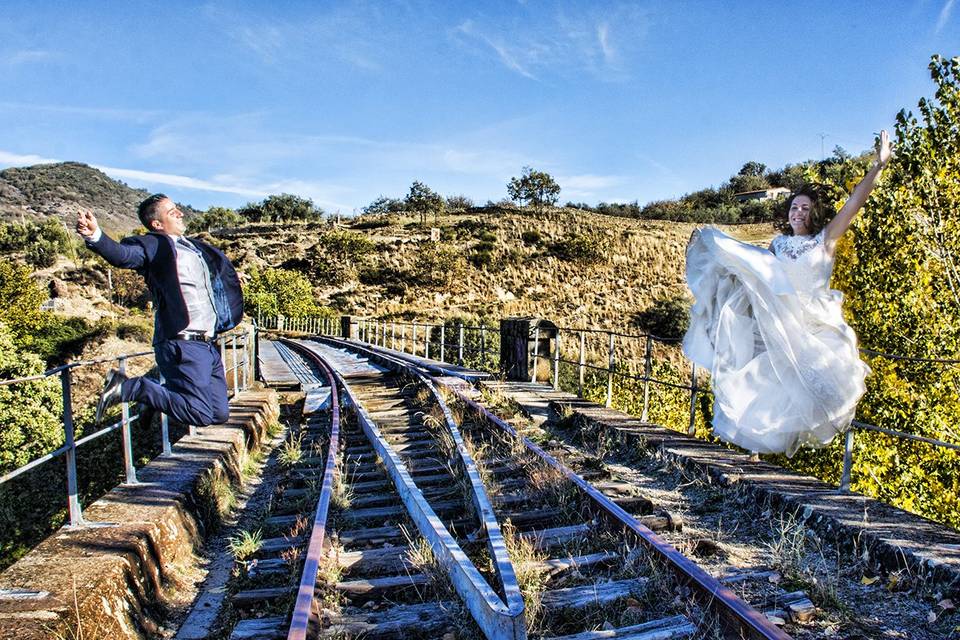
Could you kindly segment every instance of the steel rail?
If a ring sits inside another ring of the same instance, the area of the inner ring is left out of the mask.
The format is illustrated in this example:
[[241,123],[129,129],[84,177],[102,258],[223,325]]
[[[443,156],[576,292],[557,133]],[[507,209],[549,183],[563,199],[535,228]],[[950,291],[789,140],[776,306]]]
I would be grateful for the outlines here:
[[356,349],[368,357],[389,368],[411,374],[426,386],[442,411],[446,427],[456,445],[463,471],[471,486],[471,498],[475,510],[487,534],[487,546],[497,574],[504,591],[505,603],[512,615],[522,617],[525,604],[520,590],[499,523],[476,464],[466,446],[459,428],[442,396],[431,379],[408,363],[398,358],[392,358],[372,349],[364,348]]
[[283,338],[281,342],[290,349],[312,360],[324,372],[331,390],[331,427],[326,465],[324,471],[321,493],[318,500],[296,599],[287,636],[287,640],[306,640],[314,607],[317,579],[326,532],[326,526],[336,473],[339,450],[340,424],[340,411],[339,396],[333,372],[326,362],[307,349],[292,341]]
[[[634,519],[631,515],[608,498],[580,476],[527,438],[521,435],[511,426],[453,386],[437,381],[442,386],[489,422],[514,438],[519,438],[526,448],[559,471],[587,495],[600,512],[616,522],[667,563],[681,579],[696,588],[705,599],[705,604],[719,613],[724,621],[750,637],[765,640],[791,640],[790,636],[773,624],[760,612],[753,608],[730,590],[654,532]],[[452,371],[436,366],[428,366],[424,368],[441,370],[446,375],[455,375]]]
[[[438,516],[410,475],[406,466],[386,440],[376,424],[358,401],[350,386],[341,374],[331,367],[334,375],[344,394],[344,398],[355,410],[359,424],[382,462],[412,520],[429,544],[434,554],[447,571],[454,588],[486,637],[495,640],[525,640],[527,636],[522,597],[519,609],[509,606],[486,581]],[[315,357],[323,359],[320,354],[314,353]],[[506,596],[509,592],[504,584]]]

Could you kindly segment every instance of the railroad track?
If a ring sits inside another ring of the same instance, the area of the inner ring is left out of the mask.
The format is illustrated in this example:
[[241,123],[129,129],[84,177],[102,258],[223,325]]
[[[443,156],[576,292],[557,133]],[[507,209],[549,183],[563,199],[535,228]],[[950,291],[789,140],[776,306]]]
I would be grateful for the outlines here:
[[[256,558],[253,580],[275,579],[279,584],[243,590],[234,596],[234,608],[251,613],[234,628],[232,638],[405,638],[535,637],[577,640],[709,637],[790,638],[783,631],[651,531],[678,527],[679,521],[608,477],[591,486],[589,467],[575,472],[472,400],[467,386],[450,378],[448,369],[419,367],[399,355],[330,340],[331,345],[284,341],[283,354],[304,384],[327,383],[330,410],[306,420],[301,444],[312,452],[292,475],[266,524],[285,532],[267,540],[260,554],[304,555],[298,590],[291,589],[291,562],[269,557]],[[347,346],[361,354],[361,359],[334,348]],[[340,408],[344,401],[352,408],[341,417]]]

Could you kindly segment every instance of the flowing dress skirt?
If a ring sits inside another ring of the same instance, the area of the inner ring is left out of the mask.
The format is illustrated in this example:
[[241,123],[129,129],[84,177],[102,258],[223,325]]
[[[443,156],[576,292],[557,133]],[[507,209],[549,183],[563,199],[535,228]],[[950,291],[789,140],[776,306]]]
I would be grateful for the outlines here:
[[689,329],[683,341],[684,351],[691,360],[710,371],[714,399],[713,430],[718,437],[752,451],[792,455],[800,445],[822,446],[850,426],[869,369],[859,358],[855,334],[844,321],[841,312],[842,294],[825,286],[803,291],[800,287],[806,281],[791,272],[789,265],[769,251],[734,240],[715,229],[706,228],[694,233],[687,251],[686,269],[688,284],[695,297]]

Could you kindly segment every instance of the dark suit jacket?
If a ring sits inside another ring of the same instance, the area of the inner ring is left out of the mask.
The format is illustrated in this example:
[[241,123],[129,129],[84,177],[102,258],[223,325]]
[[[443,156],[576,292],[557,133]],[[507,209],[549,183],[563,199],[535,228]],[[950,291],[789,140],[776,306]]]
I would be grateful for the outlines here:
[[[143,276],[152,295],[156,309],[155,318],[154,344],[170,339],[183,331],[190,324],[187,308],[181,292],[176,263],[176,254],[173,239],[164,233],[151,232],[144,235],[124,238],[118,243],[104,233],[96,243],[86,240],[86,245],[112,265],[121,268],[133,269]],[[216,248],[194,238],[189,240],[200,250],[209,270],[217,320],[215,332],[219,333],[235,326],[241,321],[243,313],[243,299],[238,277],[228,258]]]

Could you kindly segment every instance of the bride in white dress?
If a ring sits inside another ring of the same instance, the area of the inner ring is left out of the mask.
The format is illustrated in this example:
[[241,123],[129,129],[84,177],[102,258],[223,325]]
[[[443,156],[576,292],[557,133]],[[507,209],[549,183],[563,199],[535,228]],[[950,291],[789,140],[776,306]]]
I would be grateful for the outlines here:
[[886,131],[880,133],[876,160],[835,217],[826,225],[815,192],[805,189],[787,199],[789,231],[775,238],[767,250],[738,241],[711,227],[695,230],[687,249],[686,278],[696,301],[692,308],[690,325],[683,342],[683,350],[692,361],[710,371],[714,402],[713,431],[718,437],[754,452],[794,454],[801,445],[821,447],[850,426],[870,368],[859,359],[856,335],[842,318],[842,293],[829,288],[836,244],[868,197],[892,152]]

